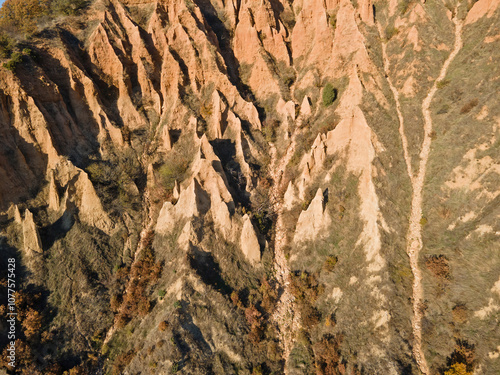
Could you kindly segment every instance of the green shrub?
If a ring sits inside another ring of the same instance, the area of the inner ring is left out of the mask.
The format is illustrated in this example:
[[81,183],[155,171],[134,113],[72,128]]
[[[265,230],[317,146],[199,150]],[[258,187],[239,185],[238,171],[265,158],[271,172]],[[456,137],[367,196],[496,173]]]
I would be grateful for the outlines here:
[[191,141],[190,137],[186,135],[181,135],[179,139],[175,144],[172,150],[166,156],[163,164],[159,169],[159,174],[160,180],[164,188],[169,192],[173,190],[176,181],[180,182],[184,180],[191,164],[194,153],[194,145]]
[[450,80],[448,79],[445,79],[441,80],[436,83],[436,87],[439,89],[441,89],[448,85],[450,82]]
[[262,132],[267,142],[275,142],[276,140],[276,129],[279,128],[279,121],[273,117],[266,119],[263,123]]
[[329,83],[327,83],[323,90],[322,98],[323,102],[323,104],[325,107],[329,106],[337,99],[338,91],[337,89],[333,87],[334,86]]
[[335,256],[328,256],[324,263],[323,268],[324,270],[328,272],[332,272],[334,270],[336,263],[337,265],[338,258]]
[[442,106],[437,112],[437,114],[444,114],[448,113],[449,109],[449,105],[446,104]]
[[396,27],[392,26],[388,26],[385,31],[386,39],[387,41],[391,39],[392,39],[392,37],[396,35],[399,31]]
[[36,31],[37,27],[37,19],[48,13],[49,7],[49,0],[6,0],[0,10],[0,22],[1,26],[19,31],[24,34],[30,34]]
[[15,71],[16,67],[22,62],[22,54],[18,52],[14,52],[11,57],[11,59],[7,62],[3,64],[3,67],[11,71]]
[[179,365],[177,362],[173,364],[171,369],[171,373],[173,373],[173,374],[178,372],[179,370]]
[[193,11],[194,11],[195,5],[193,1],[191,0],[185,0],[185,6],[186,6],[188,10]]
[[14,40],[7,35],[2,33],[0,33],[0,57],[3,58],[9,58],[11,55],[15,46],[15,44]]
[[22,54],[28,56],[34,61],[38,61],[38,55],[30,48],[25,48],[22,50]]

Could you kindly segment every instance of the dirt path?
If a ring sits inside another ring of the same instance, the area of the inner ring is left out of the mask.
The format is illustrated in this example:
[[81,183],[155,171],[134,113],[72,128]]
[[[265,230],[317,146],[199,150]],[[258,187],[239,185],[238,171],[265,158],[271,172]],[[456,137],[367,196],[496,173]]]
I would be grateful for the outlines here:
[[283,350],[283,357],[285,361],[284,373],[287,374],[287,365],[291,350],[293,349],[294,338],[294,334],[300,327],[300,314],[296,309],[294,302],[295,299],[290,290],[289,283],[289,276],[290,270],[285,255],[285,248],[287,244],[286,229],[283,222],[283,210],[282,205],[284,186],[283,173],[292,156],[295,152],[295,134],[294,134],[283,158],[278,159],[276,147],[271,144],[271,162],[270,175],[274,182],[271,192],[271,199],[276,217],[274,245],[274,262],[275,276],[278,284],[278,288],[281,292],[272,319],[278,326],[280,343]]
[[[424,118],[424,137],[419,158],[420,159],[418,172],[414,174],[411,168],[411,160],[408,153],[408,144],[404,130],[404,120],[400,109],[399,94],[389,78],[388,81],[395,98],[397,111],[400,124],[399,130],[404,150],[404,155],[408,173],[412,186],[412,198],[406,249],[409,257],[411,269],[414,277],[412,286],[413,302],[413,312],[412,327],[414,339],[413,346],[413,354],[421,372],[426,375],[430,373],[422,348],[422,333],[421,324],[423,316],[423,297],[422,274],[418,262],[420,251],[422,247],[422,227],[421,222],[422,214],[423,189],[432,139],[431,135],[433,127],[431,115],[429,108],[437,89],[437,83],[446,77],[449,66],[462,47],[462,21],[454,17],[453,20],[455,27],[455,39],[454,48],[442,66],[440,73],[426,97],[422,103],[422,111]],[[384,59],[384,68],[388,77],[389,62],[386,51],[386,44],[382,43]],[[378,25],[380,35],[382,35],[380,24]]]
[[390,72],[390,63],[387,54],[387,42],[385,42],[384,33],[379,22],[377,26],[380,38],[383,42],[382,43],[382,48],[384,64],[384,71],[389,85],[394,97],[396,105],[396,109],[399,122],[399,132],[403,148],[404,158],[409,178],[412,179],[413,175],[411,163],[411,158],[408,151],[408,143],[407,139],[405,135],[404,126],[404,119],[401,111],[401,107],[399,99],[399,93],[393,84],[389,74]]

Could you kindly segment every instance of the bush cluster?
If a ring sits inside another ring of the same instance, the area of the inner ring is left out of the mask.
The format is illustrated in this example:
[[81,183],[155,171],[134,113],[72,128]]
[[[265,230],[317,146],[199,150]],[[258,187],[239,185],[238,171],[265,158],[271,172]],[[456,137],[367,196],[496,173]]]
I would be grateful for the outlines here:
[[114,157],[110,160],[97,160],[88,165],[85,169],[107,211],[111,211],[112,215],[120,215],[125,211],[130,212],[137,208],[139,204],[139,197],[130,193],[128,187],[133,183],[139,188],[144,185],[144,181],[146,177],[139,162],[138,158],[133,151],[127,151],[118,157]]
[[315,356],[316,373],[319,375],[335,374],[345,374],[345,364],[342,363],[340,350],[341,338],[326,333],[319,341],[314,344],[313,348]]
[[22,62],[22,54],[18,52],[14,52],[11,56],[11,59],[7,62],[3,64],[3,67],[11,71],[15,71],[16,67]]
[[460,113],[463,114],[469,113],[473,108],[479,104],[479,102],[477,98],[476,98],[469,101],[461,108]]
[[320,322],[321,315],[314,305],[320,294],[323,293],[324,286],[318,283],[318,274],[305,271],[291,272],[290,277],[291,291],[297,301],[299,309],[301,313],[302,323],[304,327],[311,328]]
[[[248,296],[244,301],[239,294],[245,294],[243,290],[239,292],[233,291],[230,296],[232,303],[239,309],[243,311],[247,322],[250,327],[250,331],[248,334],[248,340],[254,344],[258,344],[264,339],[266,330],[269,328],[265,317],[270,317],[276,305],[277,295],[276,290],[270,285],[269,280],[264,276],[260,283],[259,291],[262,296],[262,300],[260,302],[259,293]],[[273,344],[270,340],[267,344]]]
[[[150,311],[151,305],[150,301],[147,295],[147,289],[152,285],[158,281],[162,270],[162,266],[160,262],[156,262],[155,258],[155,254],[150,244],[147,244],[143,250],[139,260],[134,263],[130,271],[130,279],[128,291],[123,298],[123,301],[119,307],[118,319],[118,325],[122,327],[128,323],[132,318],[138,315],[143,316],[147,315]],[[118,301],[122,298],[118,295],[117,299]]]
[[458,340],[455,346],[455,350],[451,355],[448,360],[448,364],[449,368],[443,373],[446,375],[472,375],[473,373],[475,357],[475,353],[474,346],[465,341]]

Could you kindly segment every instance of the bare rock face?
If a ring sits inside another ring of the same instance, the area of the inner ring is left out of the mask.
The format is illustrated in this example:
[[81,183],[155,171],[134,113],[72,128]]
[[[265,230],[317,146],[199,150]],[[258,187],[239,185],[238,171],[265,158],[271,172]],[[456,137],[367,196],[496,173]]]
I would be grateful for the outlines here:
[[360,16],[363,21],[369,25],[373,25],[374,23],[373,3],[372,0],[363,0],[358,3],[359,11]]
[[234,203],[231,195],[228,189],[228,183],[219,159],[214,152],[212,147],[205,135],[199,140],[199,147],[198,156],[193,163],[191,168],[192,178],[191,182],[185,189],[181,191],[175,205],[169,202],[165,202],[160,212],[156,227],[157,232],[164,233],[173,230],[177,222],[197,216],[201,217],[207,214],[210,214],[216,226],[225,237],[229,236],[232,231],[232,223],[231,212],[234,212]]
[[303,178],[307,180],[308,177],[313,171],[316,172],[320,171],[327,155],[327,147],[326,143],[327,135],[323,134],[318,134],[312,146],[310,151],[306,154],[299,165],[299,169],[303,170]]
[[222,138],[227,124],[226,123],[227,111],[228,109],[226,104],[220,96],[219,92],[216,89],[212,95],[211,102],[211,109],[212,115],[209,122],[207,134],[210,139]]
[[[241,125],[241,121],[232,111],[228,111],[227,118],[227,126],[226,130],[224,134],[224,138],[233,141],[235,146],[235,159],[239,164],[241,170],[246,180],[247,184],[247,188],[250,192],[253,187],[252,171],[246,159],[244,147],[248,149],[250,148],[249,143],[245,136]],[[252,152],[248,151],[247,154]]]
[[259,241],[252,223],[248,215],[246,213],[243,218],[243,225],[241,233],[240,243],[242,251],[245,256],[249,262],[253,265],[257,265],[260,261],[261,257]]
[[7,211],[7,217],[12,220],[17,224],[22,225],[23,220],[21,215],[20,210],[18,205],[12,204]]
[[297,200],[294,186],[292,182],[291,181],[288,185],[287,189],[284,196],[284,207],[289,210],[292,209]]
[[303,0],[301,8],[294,4],[295,11],[301,10],[298,14],[296,23],[292,33],[292,55],[294,60],[298,60],[301,56],[305,60],[303,64],[314,64],[318,66],[324,66],[329,57],[325,52],[331,50],[333,38],[332,30],[328,24],[328,11],[333,10],[332,5],[318,0]]
[[23,237],[24,249],[27,255],[31,255],[34,253],[43,253],[41,242],[37,227],[34,221],[33,215],[30,210],[26,210],[24,216],[23,225]]
[[111,232],[112,226],[111,220],[107,214],[103,209],[101,202],[95,191],[95,190],[86,172],[80,171],[78,178],[75,184],[77,205],[80,210],[80,218],[89,225],[97,227],[107,233]]
[[193,179],[189,185],[180,193],[178,201],[175,205],[169,202],[165,202],[159,214],[156,226],[156,231],[160,233],[165,233],[173,230],[179,222],[181,222],[185,219],[194,217],[206,213],[210,208],[210,198],[206,192],[203,189],[197,179]]
[[496,0],[480,0],[475,2],[472,7],[466,18],[465,23],[466,24],[472,23],[485,16],[490,17],[494,14],[495,10],[500,6],[500,1]]
[[235,31],[235,56],[245,68],[248,78],[249,86],[255,90],[262,97],[272,94],[279,94],[279,87],[277,82],[274,78],[266,62],[258,51],[262,48],[257,29],[256,29],[251,10],[245,9],[240,12],[240,21]]
[[300,109],[300,115],[304,117],[310,116],[312,114],[312,110],[309,97],[305,96],[302,102]]
[[276,108],[277,112],[281,115],[283,121],[287,120],[287,118],[290,118],[291,120],[295,120],[295,103],[291,100],[286,102],[281,98],[280,98],[277,103],[277,107]]
[[184,226],[178,238],[177,242],[181,248],[185,250],[186,251],[193,245],[198,243],[196,234],[193,228],[192,222],[188,221]]
[[58,194],[56,182],[54,176],[54,172],[52,171],[50,172],[49,173],[49,198],[48,196],[49,208],[53,211],[58,211],[60,207],[59,194]]
[[298,220],[294,237],[294,242],[298,242],[311,241],[317,238],[320,233],[327,228],[331,220],[324,207],[324,198],[322,189],[318,189],[317,193],[306,210],[301,212]]

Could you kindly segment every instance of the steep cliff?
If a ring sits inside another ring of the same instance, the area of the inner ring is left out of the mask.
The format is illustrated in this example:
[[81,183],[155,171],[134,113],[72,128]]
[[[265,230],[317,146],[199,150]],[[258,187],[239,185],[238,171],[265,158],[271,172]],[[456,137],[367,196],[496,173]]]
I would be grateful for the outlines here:
[[[500,308],[500,197],[500,107],[497,102],[500,74],[500,3],[496,0],[462,1],[240,0],[94,0],[77,15],[56,20],[18,45],[23,60],[12,69],[0,68],[0,247],[5,255],[16,258],[18,268],[17,373],[56,374],[167,374],[497,374],[500,370],[498,312]],[[7,336],[2,333],[0,344],[6,354]],[[3,258],[1,278],[6,280],[7,264]]]

